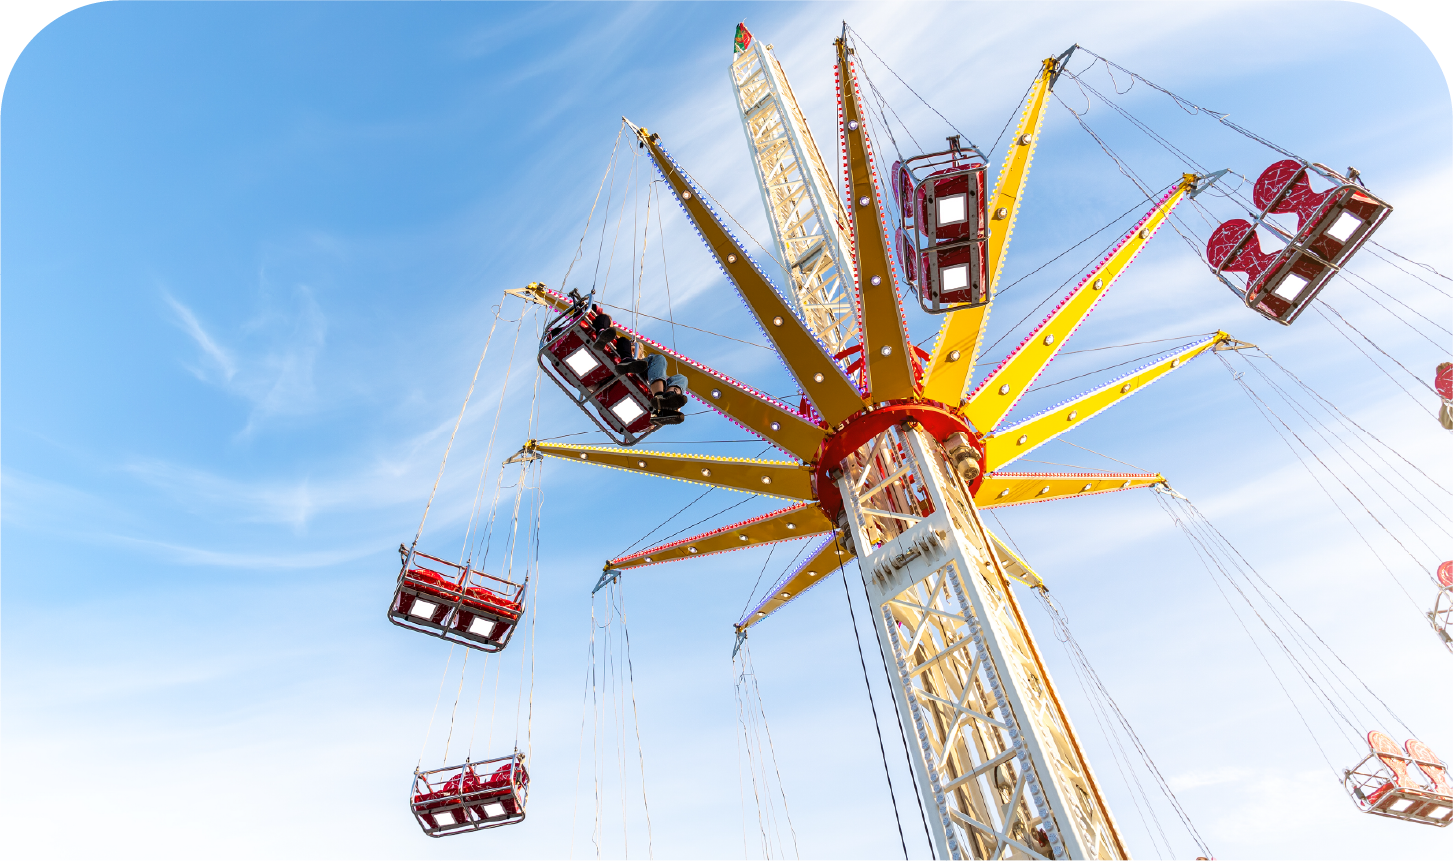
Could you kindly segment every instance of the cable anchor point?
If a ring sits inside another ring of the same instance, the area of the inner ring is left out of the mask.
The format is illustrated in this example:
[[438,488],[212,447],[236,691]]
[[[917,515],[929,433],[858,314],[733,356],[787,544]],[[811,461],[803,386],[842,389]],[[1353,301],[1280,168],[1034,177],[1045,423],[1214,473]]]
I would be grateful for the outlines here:
[[735,659],[747,637],[747,629],[743,626],[735,627],[735,639],[732,652],[732,658]]
[[612,568],[609,562],[607,562],[597,583],[593,588],[591,593],[593,595],[609,584],[619,582],[621,573],[619,569]]
[[502,462],[502,465],[507,465],[515,463],[525,463],[543,460],[543,455],[536,450],[537,441],[532,439],[527,441],[519,451]]

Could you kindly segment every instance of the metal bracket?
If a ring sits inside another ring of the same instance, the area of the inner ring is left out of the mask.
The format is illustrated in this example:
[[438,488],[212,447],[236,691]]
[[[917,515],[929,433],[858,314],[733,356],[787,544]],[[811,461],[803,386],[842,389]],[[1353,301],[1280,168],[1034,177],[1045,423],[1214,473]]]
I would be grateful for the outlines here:
[[542,282],[531,282],[522,288],[508,289],[504,291],[505,295],[515,296],[529,302],[548,307],[553,307],[548,301],[543,298],[542,292],[547,286]]
[[611,583],[619,581],[621,573],[619,569],[610,568],[608,561],[606,565],[603,569],[602,574],[596,585],[592,588],[592,596],[603,588]]
[[1167,481],[1163,481],[1151,486],[1154,491],[1159,493],[1163,493],[1190,503],[1190,500],[1172,489]]
[[736,636],[732,652],[732,658],[736,657],[742,645],[745,641],[747,637],[747,631],[745,627],[735,629]]
[[1231,351],[1237,351],[1249,349],[1259,349],[1259,346],[1254,344],[1227,337],[1216,343],[1212,348],[1212,352]]
[[536,440],[528,440],[520,450],[502,462],[502,466],[514,463],[524,463],[542,460],[544,456],[535,449]]
[[1206,190],[1213,185],[1223,176],[1231,170],[1227,168],[1208,175],[1197,177],[1191,190],[1186,193],[1187,199],[1193,199],[1202,192]]
[[1076,43],[1055,58],[1055,65],[1054,70],[1051,74],[1049,82],[1048,89],[1052,91],[1060,75],[1064,71],[1067,61],[1079,45]]

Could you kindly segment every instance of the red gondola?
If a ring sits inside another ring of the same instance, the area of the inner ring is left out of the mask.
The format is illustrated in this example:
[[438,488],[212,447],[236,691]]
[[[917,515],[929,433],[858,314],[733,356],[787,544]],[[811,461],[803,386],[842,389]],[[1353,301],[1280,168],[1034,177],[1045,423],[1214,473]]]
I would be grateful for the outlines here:
[[412,812],[426,834],[435,837],[514,824],[524,820],[529,778],[523,763],[524,755],[517,751],[509,756],[426,771],[415,771],[410,804]]
[[524,586],[471,568],[400,547],[404,561],[388,613],[390,621],[400,626],[486,652],[498,652],[506,646],[514,631],[522,610]]
[[1429,620],[1443,644],[1453,651],[1453,561],[1445,561],[1438,567],[1436,575],[1440,589],[1433,608],[1428,614]]
[[896,250],[906,279],[914,284],[922,309],[935,314],[986,303],[988,279],[986,244],[988,226],[984,155],[976,148],[962,149],[957,136],[952,136],[949,150],[911,158],[893,167],[894,190],[905,229],[899,233]]
[[[1323,166],[1286,159],[1270,165],[1258,179],[1253,189],[1253,204],[1262,210],[1250,221],[1235,218],[1218,226],[1206,245],[1207,258],[1218,278],[1243,296],[1246,305],[1266,317],[1289,326],[1387,217],[1393,208],[1353,180]],[[1258,226],[1286,245],[1274,254],[1263,251],[1258,241]],[[1271,214],[1295,214],[1298,226],[1294,234],[1267,219]],[[1334,184],[1324,192],[1312,191],[1309,179],[1310,172]],[[1229,272],[1244,273],[1246,281],[1244,289],[1225,276]]]
[[620,445],[631,446],[660,427],[652,418],[653,397],[647,382],[638,375],[619,372],[618,366],[633,357],[618,356],[612,343],[597,344],[597,332],[590,323],[602,312],[572,290],[573,304],[550,322],[543,333],[539,353],[539,366],[609,436]]
[[1427,746],[1415,739],[1409,739],[1402,750],[1386,733],[1371,731],[1367,736],[1371,753],[1355,767],[1345,773],[1344,784],[1361,810],[1376,815],[1445,827],[1453,821],[1453,785],[1449,779],[1447,768]]

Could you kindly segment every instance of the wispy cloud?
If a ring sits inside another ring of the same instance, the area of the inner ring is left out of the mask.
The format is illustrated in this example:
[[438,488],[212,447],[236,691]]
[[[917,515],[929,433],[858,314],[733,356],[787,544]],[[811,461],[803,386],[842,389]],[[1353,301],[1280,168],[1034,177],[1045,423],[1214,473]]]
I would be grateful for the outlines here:
[[328,321],[309,286],[299,285],[293,289],[291,308],[266,307],[259,315],[240,325],[239,341],[263,341],[257,349],[227,348],[201,321],[193,310],[168,292],[162,294],[174,317],[173,322],[193,340],[201,355],[200,364],[186,366],[197,379],[215,385],[252,405],[240,437],[250,436],[269,419],[280,416],[306,414],[318,406],[313,372],[327,340]]
[[[228,351],[224,350],[206,330],[191,309],[169,294],[164,292],[163,297],[177,317],[175,322],[194,340],[204,355],[212,361],[222,373],[224,382],[231,382],[236,373],[236,361]],[[207,380],[206,374],[199,369],[191,369],[199,379]]]

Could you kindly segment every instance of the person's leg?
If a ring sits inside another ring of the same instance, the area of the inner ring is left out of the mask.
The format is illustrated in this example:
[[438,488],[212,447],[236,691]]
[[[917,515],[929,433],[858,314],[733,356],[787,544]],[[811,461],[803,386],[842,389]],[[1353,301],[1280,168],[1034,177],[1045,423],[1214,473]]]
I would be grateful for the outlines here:
[[[647,378],[654,397],[653,419],[661,424],[678,424],[684,420],[684,415],[678,410],[685,402],[685,397],[679,393],[686,382],[683,375],[673,375],[668,379],[666,375],[667,363],[664,355],[654,354],[648,360]],[[675,394],[667,390],[675,385]]]
[[647,371],[649,361],[635,357],[635,343],[629,336],[621,335],[616,338],[615,345],[616,354],[619,359],[618,372],[626,374],[634,374],[638,375]]
[[662,390],[658,399],[659,404],[666,409],[680,410],[688,401],[685,391],[687,383],[686,376],[679,374],[675,374],[662,381]]
[[597,314],[591,321],[591,327],[597,333],[593,344],[599,348],[604,348],[614,335],[611,325],[612,319],[609,314],[597,307]]

